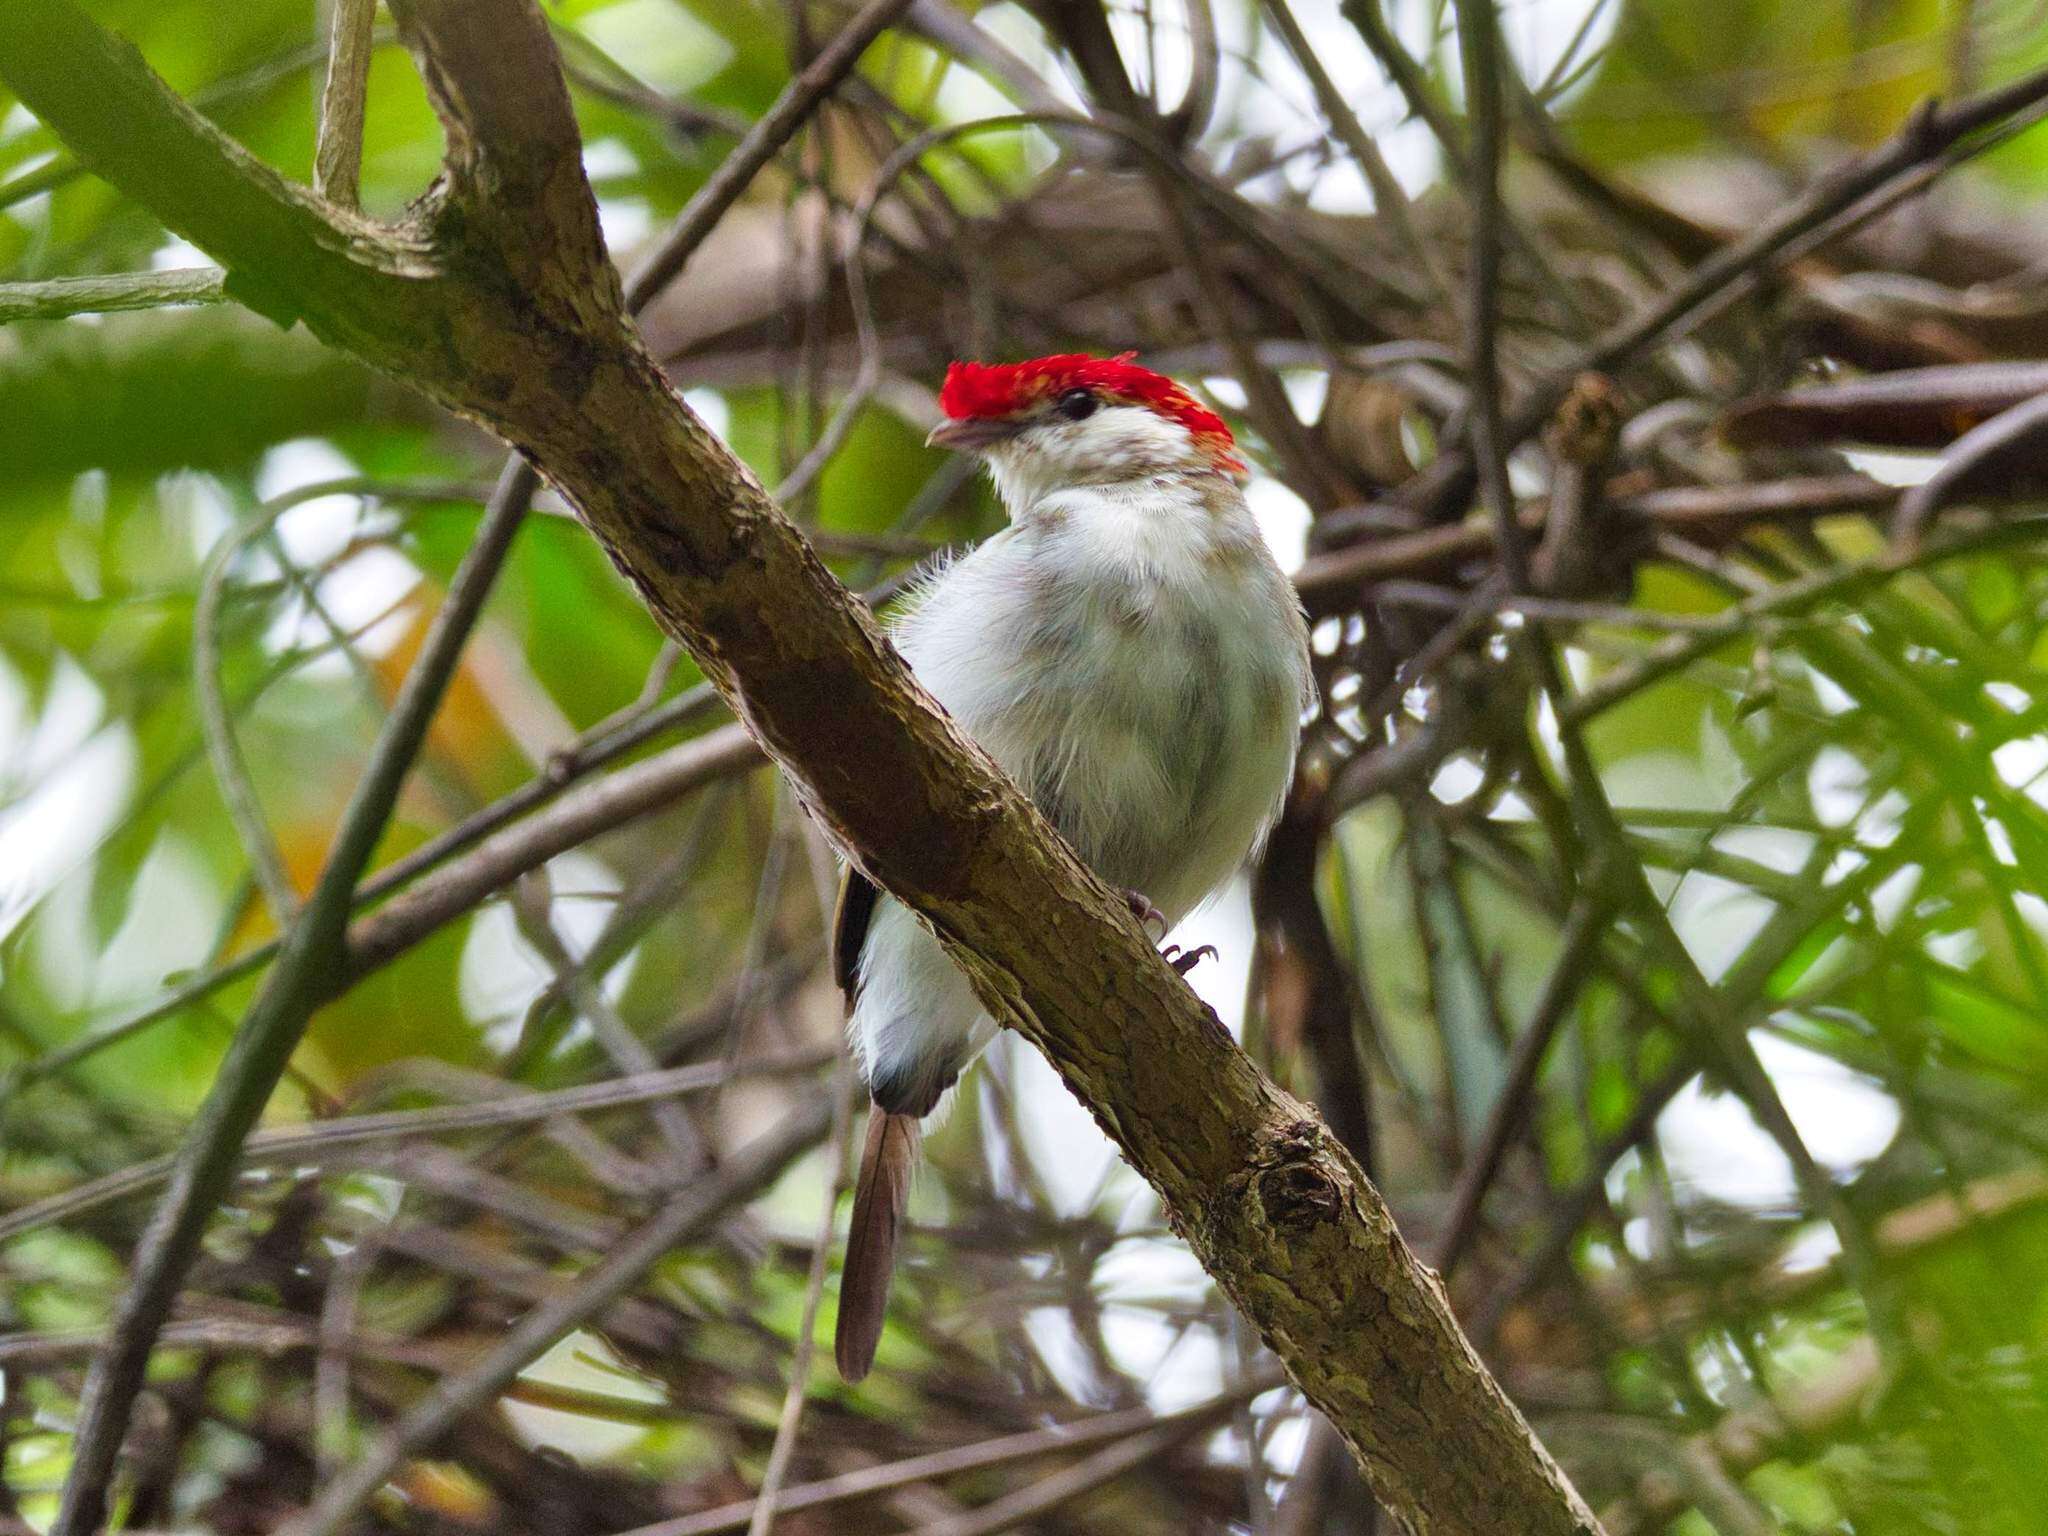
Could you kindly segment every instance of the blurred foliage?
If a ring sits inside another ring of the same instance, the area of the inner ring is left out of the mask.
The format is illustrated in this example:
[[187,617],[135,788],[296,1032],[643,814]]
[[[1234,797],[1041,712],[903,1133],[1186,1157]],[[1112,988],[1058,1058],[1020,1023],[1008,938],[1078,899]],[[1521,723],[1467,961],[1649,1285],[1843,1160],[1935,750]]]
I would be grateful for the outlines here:
[[[1493,612],[1483,554],[1316,594],[1324,709],[1310,732],[1311,859],[1199,919],[1227,960],[1196,979],[1265,1065],[1361,1144],[1417,1249],[1438,1254],[1534,1023],[1556,1025],[1447,1282],[1475,1341],[1616,1532],[2030,1533],[2048,1497],[2048,545],[2022,482],[1955,504],[1920,560],[1875,577],[1843,574],[1885,555],[1881,517],[1802,513],[1595,529],[1593,566],[1541,621]],[[84,1365],[149,1205],[146,1183],[75,1208],[43,1204],[168,1151],[213,1074],[275,929],[205,750],[195,636],[217,560],[219,693],[283,868],[309,889],[369,746],[473,531],[498,451],[384,378],[231,306],[18,321],[0,328],[0,1451],[0,1530],[38,1529],[53,1513]],[[846,410],[852,429],[792,505],[846,581],[867,589],[1000,524],[989,493],[921,443],[947,357],[1133,347],[1207,385],[1266,465],[1252,488],[1282,554],[1328,556],[1404,535],[1387,493],[1462,428],[1462,326],[1391,232],[1260,4],[1218,1],[1217,108],[1182,153],[1270,238],[1207,214],[1232,319],[1287,388],[1341,497],[1259,430],[1204,280],[1158,216],[1153,186],[1099,136],[1012,126],[926,149],[855,228],[880,166],[922,128],[1101,97],[1044,6],[921,5],[757,184],[646,322],[688,399],[773,485]],[[1036,1058],[1006,1041],[958,1095],[915,1196],[913,1254],[874,1376],[856,1392],[815,1370],[785,1489],[946,1449],[961,1460],[876,1494],[783,1513],[783,1533],[972,1529],[983,1505],[1026,1500],[1006,1530],[1362,1532],[1368,1508],[1129,1174]],[[119,1510],[136,1529],[268,1531],[369,1437],[632,1227],[679,1172],[643,1107],[263,1155],[221,1217],[155,1374]],[[834,1087],[839,1004],[820,968],[831,856],[769,774],[702,783],[423,931],[320,1014],[266,1123],[270,1135],[631,1075],[605,1030],[618,1020],[665,1065],[728,1063],[733,1080],[677,1102],[718,1159]],[[1547,271],[1510,257],[1508,385],[1521,389],[1913,110],[2048,65],[2048,6],[2022,0],[1505,0],[1500,20],[1529,97],[1508,196]],[[822,1205],[840,1194],[843,1137],[810,1148],[447,1443],[424,1448],[366,1518],[391,1531],[619,1531],[749,1498],[762,1481],[802,1325]],[[1825,439],[1744,450],[1713,430],[1733,400],[1901,366],[2048,359],[2048,134],[2017,132],[1881,221],[1821,247],[1626,375],[1614,497],[1866,472],[1889,484],[1925,478],[1929,458]],[[508,795],[573,793],[720,721],[707,705],[593,771],[567,755],[700,684],[576,524],[546,497],[521,534],[378,856],[385,869]],[[623,265],[666,226],[847,9],[734,0],[566,0],[552,6],[608,234]],[[305,0],[95,0],[88,6],[226,130],[289,177],[310,176],[323,43]],[[197,265],[204,259],[87,174],[24,109],[0,99],[0,282]],[[1444,157],[1330,0],[1291,8],[1405,188],[1445,272],[1462,271],[1464,203]],[[381,17],[364,141],[363,206],[394,214],[432,180],[441,138],[409,61]],[[1149,0],[1110,8],[1131,79],[1169,108],[1191,75],[1188,12]],[[1463,101],[1450,6],[1402,0],[1385,10],[1443,111]],[[974,1449],[1059,1420],[1110,1426],[1079,1448]],[[857,249],[881,383],[861,391],[848,252]],[[1553,644],[1583,711],[1541,697],[1531,649]],[[1534,444],[1513,463],[1518,490],[1548,495],[1559,460]],[[1634,225],[1587,188],[1651,200],[1673,223]],[[1290,905],[1330,938],[1322,960],[1284,923]]]

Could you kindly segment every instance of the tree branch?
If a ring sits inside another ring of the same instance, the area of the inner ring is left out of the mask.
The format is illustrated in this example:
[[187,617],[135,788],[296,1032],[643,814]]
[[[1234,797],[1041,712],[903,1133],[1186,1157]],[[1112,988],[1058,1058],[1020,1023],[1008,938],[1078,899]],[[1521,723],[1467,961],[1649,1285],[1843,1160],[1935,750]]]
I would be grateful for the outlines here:
[[[1438,1284],[1403,1243],[1379,1194],[1314,1113],[1266,1079],[1156,951],[1133,917],[910,677],[867,609],[837,582],[747,469],[691,415],[638,341],[602,247],[552,46],[532,0],[398,0],[394,8],[448,130],[448,172],[414,225],[356,240],[354,220],[315,205],[196,120],[66,0],[19,0],[0,10],[0,74],[99,170],[265,293],[283,292],[313,330],[504,436],[544,470],[595,533],[666,632],[687,645],[812,811],[870,876],[929,920],[990,1007],[1043,1051],[1135,1167],[1154,1184],[1175,1227],[1365,1464],[1377,1493],[1420,1533],[1579,1535],[1599,1526],[1460,1333]],[[226,225],[199,200],[243,208],[262,240]],[[459,1404],[437,1400],[409,1428],[450,1423]],[[162,137],[177,173],[157,168]]]
[[0,284],[0,325],[26,319],[55,319],[73,315],[220,303],[225,297],[222,272],[214,268],[190,268],[158,272],[113,274]]
[[1499,46],[1493,0],[1457,0],[1457,24],[1472,133],[1465,178],[1473,216],[1465,315],[1472,380],[1472,409],[1468,428],[1485,502],[1494,521],[1500,567],[1511,593],[1520,593],[1528,586],[1529,562],[1526,539],[1510,489],[1507,468],[1508,444],[1502,441],[1502,382],[1498,356],[1501,204],[1499,182],[1501,154],[1501,104]]
[[315,159],[315,188],[323,196],[343,207],[358,206],[367,79],[373,50],[376,0],[333,0],[327,71],[323,86]]

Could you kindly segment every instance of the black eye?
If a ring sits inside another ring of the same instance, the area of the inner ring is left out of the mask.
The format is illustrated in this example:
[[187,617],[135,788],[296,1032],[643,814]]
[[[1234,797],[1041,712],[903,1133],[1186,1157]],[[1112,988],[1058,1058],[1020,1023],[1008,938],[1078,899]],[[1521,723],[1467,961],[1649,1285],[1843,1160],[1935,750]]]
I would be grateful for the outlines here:
[[1065,392],[1057,398],[1054,409],[1058,415],[1069,421],[1081,421],[1094,414],[1100,403],[1090,390],[1077,388]]

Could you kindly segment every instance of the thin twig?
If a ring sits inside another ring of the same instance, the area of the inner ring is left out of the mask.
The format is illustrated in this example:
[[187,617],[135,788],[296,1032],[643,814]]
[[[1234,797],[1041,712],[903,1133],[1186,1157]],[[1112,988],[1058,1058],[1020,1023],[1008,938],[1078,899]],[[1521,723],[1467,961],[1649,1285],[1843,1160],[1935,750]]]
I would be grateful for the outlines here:
[[[314,1349],[321,1345],[318,1330],[305,1319],[281,1316],[266,1320],[238,1317],[176,1319],[166,1323],[160,1336],[165,1347],[248,1352],[270,1355]],[[106,1335],[99,1330],[68,1332],[10,1334],[0,1338],[0,1368],[21,1368],[45,1365],[91,1355],[106,1347]],[[405,1340],[376,1338],[354,1333],[342,1343],[354,1355],[440,1371],[452,1364],[446,1352]]]
[[164,271],[67,278],[0,284],[0,324],[37,319],[54,319],[77,315],[221,303],[226,297],[223,272],[217,268],[184,268]]
[[1021,107],[1032,112],[1055,113],[1067,111],[1067,105],[1034,67],[974,19],[942,0],[912,0],[906,19],[909,25],[964,63],[973,65],[1011,91]]
[[[1353,25],[1416,117],[1432,130],[1452,175],[1464,186],[1469,198],[1479,190],[1478,144],[1468,139],[1435,92],[1423,70],[1390,30],[1382,12],[1383,0],[1344,0],[1341,13]],[[1575,290],[1533,237],[1496,205],[1493,215],[1496,239],[1508,245],[1542,277],[1542,296],[1581,329],[1591,325]],[[1473,61],[1469,43],[1464,44],[1469,111],[1472,115],[1475,139],[1479,128],[1469,73]],[[1464,5],[1457,10],[1461,32],[1467,23]],[[1498,75],[1496,25],[1495,63],[1489,66]],[[1480,211],[1474,202],[1475,219]]]
[[1185,1440],[1195,1426],[1167,1423],[1116,1442],[1066,1468],[973,1511],[917,1527],[910,1536],[993,1536],[1016,1528],[1130,1472]]
[[298,909],[298,894],[287,870],[237,740],[224,689],[220,657],[220,618],[230,571],[241,553],[252,543],[267,536],[286,512],[329,493],[320,483],[286,492],[260,505],[246,524],[219,540],[202,574],[193,620],[192,659],[194,689],[201,732],[221,795],[274,921],[282,931]]
[[[1890,141],[1836,169],[1783,208],[1747,237],[1720,250],[1693,269],[1686,281],[1638,316],[1619,325],[1594,344],[1569,374],[1610,371],[1678,326],[1722,287],[1765,265],[1800,237],[1842,210],[1957,143],[2048,98],[2048,70],[2040,70],[1983,95],[1948,107],[1923,102]],[[1549,404],[1538,414],[1533,402],[1515,417],[1517,425],[1533,416],[1530,431],[1549,414]]]
[[563,73],[571,83],[596,96],[658,120],[677,133],[694,137],[712,132],[742,138],[751,126],[746,115],[665,95],[649,86],[575,25],[552,15],[548,18],[552,34],[563,51]]
[[334,1536],[408,1457],[429,1449],[460,1420],[488,1403],[560,1337],[595,1317],[628,1292],[654,1263],[687,1237],[766,1187],[789,1162],[827,1131],[833,1108],[826,1099],[814,1097],[723,1165],[715,1176],[700,1179],[669,1201],[580,1278],[570,1291],[533,1309],[471,1369],[443,1380],[360,1458],[324,1488],[310,1508],[280,1528],[279,1536]]
[[770,1536],[783,1484],[794,1455],[815,1347],[815,1329],[832,1250],[838,1202],[847,1185],[847,1155],[851,1133],[855,1078],[849,1059],[843,1059],[832,1088],[834,1126],[830,1137],[832,1176],[826,1180],[819,1228],[814,1239],[803,1306],[793,1341],[789,1381],[770,1454],[748,1526],[748,1536]]
[[[827,1051],[759,1058],[732,1069],[718,1063],[659,1069],[613,1080],[538,1093],[521,1092],[490,1102],[346,1116],[301,1127],[258,1132],[245,1140],[237,1168],[317,1163],[340,1149],[377,1141],[409,1139],[517,1125],[648,1103],[716,1086],[735,1072],[750,1076],[814,1071],[833,1058]],[[0,1242],[70,1218],[157,1185],[170,1175],[175,1159],[169,1155],[132,1165],[0,1216]]]
[[1412,114],[1430,128],[1455,170],[1461,170],[1465,149],[1455,121],[1438,99],[1425,74],[1388,26],[1383,11],[1383,0],[1342,0],[1341,12],[1359,34],[1407,104]]
[[1417,228],[1409,198],[1315,50],[1285,0],[1264,0],[1264,9],[1291,56],[1305,76],[1331,129],[1358,165],[1373,195],[1375,214],[1384,219],[1424,275],[1439,302],[1449,305],[1451,289],[1438,255]]
[[2039,440],[2048,423],[2048,392],[2006,410],[1957,438],[1934,475],[1903,493],[1891,523],[1891,536],[1894,547],[1908,556],[1918,548],[1926,530],[1947,503],[1963,494],[1989,463],[2025,453],[2029,470],[2039,458]]
[[[659,1070],[659,1064],[647,1046],[618,1013],[600,985],[601,975],[574,956],[556,927],[544,871],[538,869],[514,882],[512,904],[519,931],[552,972],[612,1063],[623,1075],[643,1077]],[[704,1164],[705,1152],[695,1129],[681,1106],[664,1098],[650,1101],[650,1115],[671,1152],[668,1173],[677,1188]]]
[[1529,1116],[1531,1095],[1552,1039],[1583,983],[1585,956],[1598,939],[1608,909],[1603,895],[1594,889],[1583,892],[1573,905],[1557,941],[1556,954],[1529,1019],[1517,1037],[1484,1130],[1462,1169],[1433,1259],[1434,1267],[1447,1277],[1454,1272],[1478,1227],[1479,1212],[1509,1143]]
[[1472,133],[1467,174],[1473,215],[1472,253],[1467,276],[1466,311],[1473,407],[1470,428],[1485,500],[1493,517],[1501,567],[1511,594],[1528,588],[1529,564],[1527,544],[1509,483],[1503,437],[1498,337],[1501,116],[1499,43],[1493,0],[1458,0],[1457,18]]
[[[348,1347],[357,1332],[362,1287],[382,1250],[375,1233],[362,1236],[337,1259],[331,1268],[319,1316],[312,1397],[313,1449],[317,1474],[323,1480],[332,1475],[346,1457],[349,1437],[350,1377],[354,1351]],[[402,1192],[386,1226],[395,1226],[403,1213],[406,1193]]]
[[[1722,248],[1695,266],[1682,283],[1630,318],[1613,327],[1531,389],[1517,410],[1502,425],[1502,448],[1510,449],[1543,426],[1582,372],[1616,372],[1648,348],[1675,335],[1720,291],[1773,263],[1799,239],[1868,196],[1981,132],[2048,99],[2048,68],[1952,106],[1923,103],[1889,142],[1840,166],[1783,207],[1744,238]],[[1435,521],[1461,502],[1474,469],[1468,453],[1446,452],[1405,488],[1404,499]],[[1348,0],[1345,14],[1354,18],[1371,10],[1373,0]]]
[[790,139],[857,63],[862,53],[908,6],[911,0],[871,0],[785,88],[747,135],[691,199],[660,243],[642,259],[625,282],[627,307],[635,313],[646,305],[682,268],[759,172]]
[[315,159],[315,191],[341,207],[355,208],[359,199],[367,79],[373,47],[376,0],[329,0],[333,7],[327,71],[323,87]]
[[[1170,1422],[1211,1420],[1231,1412],[1242,1402],[1284,1383],[1285,1377],[1267,1369],[1211,1399],[1166,1417],[1144,1407],[1125,1409],[855,1471],[784,1491],[779,1503],[785,1514],[821,1507],[1023,1459],[1129,1437]],[[621,1532],[619,1536],[719,1536],[746,1529],[756,1503],[751,1499]]]

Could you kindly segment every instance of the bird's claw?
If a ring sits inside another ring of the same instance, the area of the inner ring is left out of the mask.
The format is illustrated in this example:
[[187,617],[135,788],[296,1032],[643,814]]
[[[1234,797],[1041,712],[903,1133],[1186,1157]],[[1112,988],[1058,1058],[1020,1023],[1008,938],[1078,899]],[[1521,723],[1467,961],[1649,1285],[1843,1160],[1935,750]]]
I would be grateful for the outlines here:
[[1212,945],[1204,944],[1190,950],[1183,951],[1179,945],[1169,946],[1162,951],[1162,955],[1174,971],[1183,977],[1204,959],[1220,959],[1219,951]]
[[1156,921],[1159,929],[1158,937],[1163,940],[1169,928],[1166,916],[1146,894],[1134,889],[1127,889],[1122,893],[1129,908],[1142,924],[1148,927]]

